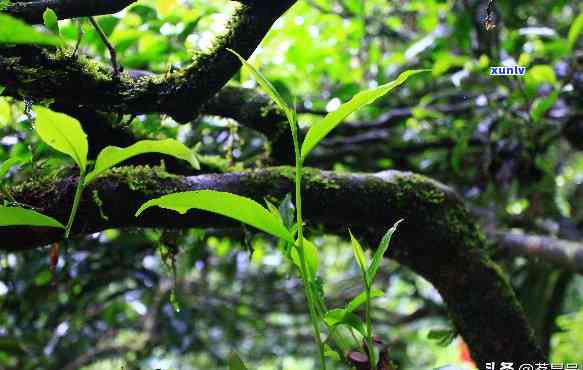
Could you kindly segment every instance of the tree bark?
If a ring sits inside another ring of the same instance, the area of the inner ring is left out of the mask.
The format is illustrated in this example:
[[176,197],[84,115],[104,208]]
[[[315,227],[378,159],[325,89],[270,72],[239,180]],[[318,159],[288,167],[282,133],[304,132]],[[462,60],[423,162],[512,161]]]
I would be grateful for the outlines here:
[[[489,259],[484,248],[484,238],[461,200],[452,190],[437,182],[416,174],[391,171],[374,174],[343,174],[307,169],[303,186],[305,216],[309,227],[345,235],[347,226],[370,246],[376,245],[386,230],[399,218],[406,219],[397,232],[388,256],[411,268],[433,284],[446,302],[454,325],[470,347],[473,357],[482,369],[488,361],[513,361],[517,363],[533,363],[545,360],[512,289],[498,266]],[[110,228],[147,227],[163,227],[172,228],[233,226],[233,221],[207,212],[191,211],[184,215],[157,208],[148,209],[140,218],[133,217],[139,206],[149,199],[173,192],[206,189],[231,192],[250,197],[262,202],[265,197],[280,199],[293,190],[293,167],[284,167],[238,173],[184,177],[170,175],[157,169],[138,167],[117,169],[100,178],[86,190],[74,230],[75,235],[88,234]],[[66,220],[77,178],[40,183],[31,182],[12,189],[11,193],[14,198],[62,221]],[[59,240],[62,234],[55,230],[24,228],[1,229],[2,250],[24,250]],[[94,191],[103,203],[101,211],[92,196]],[[107,215],[108,220],[101,218],[100,211]]]

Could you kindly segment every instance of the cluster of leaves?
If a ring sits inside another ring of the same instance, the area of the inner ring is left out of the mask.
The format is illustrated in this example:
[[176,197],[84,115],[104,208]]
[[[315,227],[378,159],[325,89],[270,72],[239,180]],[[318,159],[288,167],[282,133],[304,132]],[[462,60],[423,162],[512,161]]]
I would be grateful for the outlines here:
[[68,238],[79,207],[79,203],[84,189],[102,173],[131,158],[146,153],[160,153],[172,156],[189,162],[196,169],[199,165],[194,153],[178,141],[171,139],[156,141],[148,140],[140,141],[126,148],[121,148],[110,146],[103,149],[99,154],[91,171],[87,171],[88,159],[87,161],[88,147],[87,136],[77,120],[64,114],[54,112],[38,105],[35,109],[36,116],[35,128],[38,135],[45,143],[56,150],[65,154],[72,158],[78,166],[80,174],[72,208],[70,214],[69,220],[66,226],[48,216],[40,214],[38,212],[20,207],[10,207],[2,206],[0,210],[4,216],[0,222],[0,226],[25,226],[29,225],[65,228],[65,238]]

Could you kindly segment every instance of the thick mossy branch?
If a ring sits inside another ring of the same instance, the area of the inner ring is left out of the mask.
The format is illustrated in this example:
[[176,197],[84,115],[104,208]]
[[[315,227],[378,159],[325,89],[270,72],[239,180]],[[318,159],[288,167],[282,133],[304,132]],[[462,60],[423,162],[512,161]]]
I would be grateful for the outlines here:
[[[389,226],[399,219],[404,218],[388,254],[426,278],[438,289],[448,306],[452,320],[471,348],[473,357],[482,368],[487,361],[539,362],[544,360],[512,289],[500,270],[487,256],[484,250],[484,240],[460,198],[445,186],[422,176],[395,171],[389,171],[373,175],[357,174],[341,174],[307,169],[303,186],[305,217],[310,228],[321,228],[327,232],[345,235],[349,225],[355,234],[367,239],[369,245],[375,245]],[[266,197],[281,199],[288,193],[293,193],[294,171],[290,166],[249,172],[189,177],[174,176],[149,168],[139,167],[117,169],[98,179],[85,193],[74,230],[75,235],[87,234],[110,228],[131,227],[218,227],[235,225],[223,217],[205,212],[192,211],[185,215],[156,208],[149,209],[138,219],[133,214],[145,201],[161,195],[179,191],[210,189],[231,192],[251,197],[262,203]],[[69,178],[46,183],[32,182],[10,189],[14,198],[62,221],[66,219],[72,200],[76,179]],[[3,250],[20,250],[32,248],[60,239],[59,233],[53,230],[24,228],[13,228],[0,230]],[[91,195],[96,190],[103,204],[100,208]]]
[[57,15],[58,19],[66,19],[101,15],[117,13],[138,0],[38,0],[36,1],[18,1],[10,3],[3,11],[15,17],[20,18],[31,24],[43,24],[43,12],[48,8],[54,10]]
[[133,80],[127,72],[118,77],[113,77],[111,69],[99,63],[82,58],[77,59],[58,51],[54,52],[47,49],[33,46],[0,46],[0,85],[7,87],[5,94],[17,97],[25,96],[40,100],[53,99],[57,102],[72,105],[83,105],[100,111],[132,114],[155,113],[165,113],[180,122],[186,122],[197,116],[201,106],[217,93],[240,68],[240,62],[226,49],[231,48],[246,58],[250,56],[278,17],[294,4],[296,0],[286,0],[274,3],[270,6],[254,6],[240,5],[232,16],[225,34],[215,39],[215,47],[208,52],[197,55],[193,63],[185,68],[164,76],[148,76]]

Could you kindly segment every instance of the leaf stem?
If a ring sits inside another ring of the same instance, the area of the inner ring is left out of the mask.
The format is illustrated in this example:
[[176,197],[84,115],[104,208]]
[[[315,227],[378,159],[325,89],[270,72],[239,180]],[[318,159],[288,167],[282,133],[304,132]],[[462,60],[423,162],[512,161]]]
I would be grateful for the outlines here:
[[86,171],[82,170],[79,177],[76,189],[73,205],[66,228],[65,235],[65,239],[68,239],[70,234],[71,229],[78,210],[81,197],[84,188],[85,176],[85,172]]
[[293,113],[293,118],[290,122],[293,140],[295,156],[295,176],[296,214],[298,226],[298,252],[301,266],[300,271],[303,280],[304,288],[309,310],[309,314],[319,352],[321,366],[323,370],[326,370],[326,365],[324,351],[324,346],[321,338],[320,329],[318,322],[313,293],[311,283],[311,279],[306,260],[305,255],[303,239],[303,229],[302,206],[301,190],[302,170],[302,161],[298,135],[298,127],[297,116]]
[[372,327],[371,312],[371,288],[365,280],[366,304],[365,315],[367,338],[367,343],[369,358],[370,369],[375,369],[376,363],[376,358],[373,345]]

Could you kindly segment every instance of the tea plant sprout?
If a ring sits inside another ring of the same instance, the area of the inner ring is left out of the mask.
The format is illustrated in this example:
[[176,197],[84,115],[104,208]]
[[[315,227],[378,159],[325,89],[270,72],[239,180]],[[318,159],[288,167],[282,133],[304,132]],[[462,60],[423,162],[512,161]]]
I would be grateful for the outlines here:
[[[249,225],[274,236],[291,246],[287,255],[297,267],[303,284],[310,320],[318,350],[321,369],[326,369],[326,356],[332,353],[324,343],[321,332],[321,325],[324,324],[330,329],[342,324],[356,327],[366,339],[371,369],[376,367],[376,357],[372,340],[372,326],[370,318],[370,300],[379,293],[372,290],[372,282],[397,224],[387,232],[370,265],[365,269],[362,247],[354,250],[362,270],[365,292],[350,302],[346,308],[328,311],[317,285],[318,250],[305,236],[302,212],[302,193],[301,188],[303,163],[311,151],[337,126],[352,113],[364,106],[370,104],[405,82],[409,77],[427,70],[412,70],[401,73],[397,79],[379,87],[361,92],[309,128],[304,140],[300,144],[297,112],[283,98],[268,80],[235,51],[229,49],[243,64],[261,87],[284,113],[288,121],[292,137],[295,162],[295,211],[296,225],[285,226],[281,216],[272,204],[267,209],[254,200],[230,193],[208,190],[202,190],[170,194],[145,202],[136,213],[138,217],[147,209],[155,206],[176,211],[183,214],[192,208],[217,213]],[[353,313],[362,303],[366,303],[366,328],[356,319]],[[344,340],[334,330],[330,330],[332,339]]]

